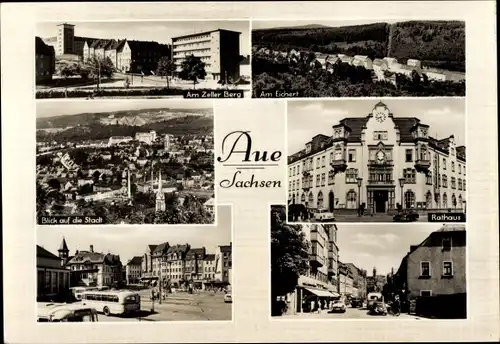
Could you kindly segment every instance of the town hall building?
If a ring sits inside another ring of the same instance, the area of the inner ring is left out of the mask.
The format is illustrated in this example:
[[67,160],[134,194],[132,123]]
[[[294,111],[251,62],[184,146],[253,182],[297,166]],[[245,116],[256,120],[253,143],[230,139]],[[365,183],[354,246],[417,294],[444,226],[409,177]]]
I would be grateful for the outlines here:
[[388,213],[395,210],[400,206],[417,209],[465,212],[466,196],[466,157],[465,146],[456,146],[454,136],[440,139],[429,136],[429,126],[414,117],[396,117],[384,103],[378,102],[368,116],[345,118],[332,127],[331,135],[317,135],[305,144],[305,149],[288,156],[288,204],[304,204],[307,208],[318,209],[328,209],[332,212],[336,209],[357,209],[364,203],[368,212],[379,213]]

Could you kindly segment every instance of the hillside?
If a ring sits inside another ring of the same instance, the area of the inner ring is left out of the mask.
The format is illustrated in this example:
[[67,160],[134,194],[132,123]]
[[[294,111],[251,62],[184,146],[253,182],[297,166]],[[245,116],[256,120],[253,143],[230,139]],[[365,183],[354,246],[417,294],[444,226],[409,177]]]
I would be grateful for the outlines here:
[[191,115],[212,117],[212,109],[145,109],[98,113],[86,113],[71,115],[67,115],[37,118],[36,125],[37,129],[60,128],[64,128],[85,125],[89,125],[93,123],[133,125],[140,126],[149,123],[167,119],[177,116],[186,116]]
[[185,135],[194,135],[213,134],[213,117],[190,115],[188,116],[178,117],[165,120],[156,121],[147,123],[141,126],[129,125],[114,125],[104,124],[98,121],[92,121],[91,123],[71,127],[57,131],[37,130],[36,136],[38,141],[78,142],[78,141],[107,139],[111,136],[130,136],[134,137],[137,132],[146,132],[154,130],[162,134]]
[[257,47],[267,47],[274,50],[287,51],[292,49],[309,50],[325,53],[344,53],[352,56],[358,54],[367,55],[372,58],[381,58],[387,56],[396,57],[404,61],[409,58],[420,59],[427,67],[436,67],[465,72],[465,22],[455,21],[408,21],[391,24],[385,23],[377,23],[351,26],[311,28],[283,28],[259,30],[252,31],[253,45]]

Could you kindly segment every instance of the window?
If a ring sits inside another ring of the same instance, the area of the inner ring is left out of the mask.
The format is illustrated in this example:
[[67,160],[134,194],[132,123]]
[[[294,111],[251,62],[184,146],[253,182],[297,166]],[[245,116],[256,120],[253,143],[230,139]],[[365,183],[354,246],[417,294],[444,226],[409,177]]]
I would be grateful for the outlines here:
[[335,155],[334,160],[343,160],[343,156],[342,152],[343,154],[342,147],[339,145],[338,144],[335,148]]
[[432,185],[432,172],[428,172],[430,173],[427,173],[426,178],[426,185]]
[[320,167],[320,157],[317,157],[316,162],[316,169],[319,169]]
[[413,191],[411,190],[407,190],[404,195],[405,203],[405,207],[408,208],[413,208],[415,204],[415,195]]
[[347,169],[346,174],[346,183],[357,183],[358,171],[357,169],[351,168],[352,169]]
[[461,192],[462,188],[462,181],[459,177],[458,180],[458,190],[460,190]]
[[455,163],[453,162],[452,161],[451,166],[452,172],[455,172]]
[[408,162],[412,162],[413,160],[413,150],[411,149],[406,149],[405,154],[405,161]]
[[404,170],[404,174],[405,184],[412,184],[416,183],[416,173],[414,169],[408,168]]
[[316,186],[319,187],[320,185],[320,175],[318,175],[320,174],[316,175]]
[[318,193],[317,204],[317,208],[320,209],[318,208],[323,208],[323,195],[321,191]]
[[351,190],[347,193],[346,198],[346,207],[349,209],[356,209],[357,207],[357,195],[355,191],[353,190]]
[[453,276],[453,265],[451,261],[444,261],[443,264],[443,276],[449,277]]
[[348,152],[348,161],[351,162],[356,162],[356,150],[354,149],[349,149]]
[[324,167],[325,167],[325,156],[322,156],[321,161],[322,161],[321,166]]
[[451,187],[452,189],[456,189],[456,182],[455,177],[451,177]]
[[442,159],[443,165],[443,170],[446,170],[446,159],[444,158]]
[[387,140],[388,138],[388,136],[387,131],[374,131],[374,134],[373,139],[376,140]]
[[443,207],[446,208],[448,207],[447,200],[447,195],[445,192],[443,195]]
[[464,178],[463,183],[462,187],[463,185],[463,191],[466,191],[466,181]]
[[451,245],[452,247],[451,241],[451,237],[446,237],[442,239],[442,249],[443,251],[447,251],[451,250]]
[[461,174],[461,166],[462,165],[458,164],[458,173]]
[[447,178],[447,177],[448,176],[444,175],[442,177],[442,186],[446,188],[447,186],[448,188]]
[[326,174],[324,173],[322,173],[321,178],[321,186],[325,186],[326,180]]
[[430,277],[431,275],[430,266],[430,262],[421,262],[421,274],[419,274],[423,277]]
[[334,173],[333,171],[329,171],[328,176],[328,185],[330,185],[334,184]]
[[420,296],[424,297],[428,297],[432,296],[432,291],[428,290],[421,290],[420,292]]

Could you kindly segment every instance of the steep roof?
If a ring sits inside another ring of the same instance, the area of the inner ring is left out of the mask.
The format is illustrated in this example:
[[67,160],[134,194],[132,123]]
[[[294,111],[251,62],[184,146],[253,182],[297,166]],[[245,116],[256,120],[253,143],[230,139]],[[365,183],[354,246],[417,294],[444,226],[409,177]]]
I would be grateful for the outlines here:
[[200,257],[204,257],[206,251],[205,247],[201,247],[203,248],[191,248],[187,253],[187,255],[196,255]]
[[90,263],[101,264],[106,262],[110,264],[115,264],[119,263],[121,264],[120,260],[119,255],[109,254],[105,254],[97,252],[83,251],[79,251],[67,264],[80,264],[88,262]]
[[210,261],[214,261],[215,259],[215,254],[208,254],[205,256],[205,260]]
[[36,246],[37,250],[37,257],[42,257],[52,259],[60,259],[59,257],[42,247],[38,245]]
[[67,244],[64,237],[63,238],[61,245],[59,249],[59,251],[69,251],[68,246],[67,248]]
[[231,252],[232,248],[232,246],[230,245],[221,245],[220,247],[219,245],[221,252]]
[[142,263],[142,257],[140,256],[135,256],[126,264],[129,265],[141,265]]
[[154,252],[154,251],[158,245],[150,245],[152,244],[148,245],[148,247],[150,251],[150,252]]
[[35,53],[39,55],[55,56],[55,52],[53,47],[44,43],[44,42],[40,37],[36,36],[35,39]]
[[185,244],[186,245],[176,245],[169,247],[167,253],[184,253],[189,249],[189,245]]
[[[153,252],[154,253],[164,253],[165,251],[170,249],[170,246],[168,242],[164,242],[156,246]],[[151,245],[150,246],[151,248]]]

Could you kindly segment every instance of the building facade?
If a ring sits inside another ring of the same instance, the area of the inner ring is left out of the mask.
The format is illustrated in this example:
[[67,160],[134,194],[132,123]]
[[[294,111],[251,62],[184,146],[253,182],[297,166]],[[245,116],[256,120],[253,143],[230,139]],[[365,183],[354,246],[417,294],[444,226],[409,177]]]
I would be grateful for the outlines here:
[[310,242],[309,251],[309,270],[303,275],[299,275],[298,284],[294,292],[285,296],[288,305],[287,314],[295,314],[305,312],[310,312],[313,310],[312,305],[321,305],[325,308],[329,302],[340,297],[339,290],[340,277],[338,257],[338,248],[336,244],[337,230],[336,225],[320,225],[315,224],[302,226],[306,241]]
[[[60,250],[59,257],[40,246],[36,246],[37,253],[36,257],[37,261],[37,300],[48,300],[54,298],[61,298],[63,299],[68,296],[70,284],[70,270],[65,265],[65,258],[61,254],[62,244]],[[65,240],[63,238],[64,247],[67,249]],[[67,254],[69,251],[63,251]]]
[[206,255],[206,251],[205,246],[201,248],[190,248],[187,252],[185,258],[185,269],[184,280],[189,281],[193,287],[200,288],[200,290],[203,286],[204,260]]
[[100,252],[94,252],[93,245],[90,245],[89,251],[76,251],[75,255],[70,259],[66,265],[69,269],[71,273],[72,286],[77,286],[79,285],[100,287],[105,286],[112,286],[123,282],[122,265],[119,255],[98,253]]
[[142,261],[143,257],[139,256],[135,256],[128,262],[125,268],[126,274],[126,283],[129,284],[138,284],[140,281],[141,276],[142,272]]
[[230,279],[230,270],[232,270],[232,243],[229,245],[221,245],[217,247],[215,255],[215,279],[224,283],[231,284],[233,283]]
[[52,76],[55,71],[55,52],[53,47],[46,44],[40,37],[35,37],[35,59],[36,83],[39,83],[52,80]]
[[193,55],[200,58],[205,65],[208,79],[217,80],[221,80],[230,79],[237,80],[240,75],[240,32],[219,29],[216,30],[176,37],[172,38],[172,58],[175,65],[175,70],[176,74],[181,73],[181,65],[184,59],[188,56]]
[[357,298],[366,299],[367,294],[366,289],[367,291],[366,280],[366,271],[359,268],[352,263],[347,263],[345,264],[350,271],[352,275],[352,281],[353,279],[352,286],[353,284],[352,296]]
[[354,286],[353,273],[347,264],[340,262],[339,267],[339,292],[343,300],[346,301],[355,296],[354,293]]
[[207,254],[204,259],[203,268],[203,280],[207,282],[214,281],[215,279],[215,254]]
[[307,208],[340,209],[356,209],[364,202],[367,210],[376,213],[387,213],[396,210],[399,205],[424,211],[437,210],[464,212],[466,197],[466,167],[465,146],[456,146],[454,136],[442,139],[433,138],[429,134],[429,127],[416,118],[394,116],[386,105],[379,101],[367,117],[353,117],[344,119],[332,127],[332,135],[316,135],[306,144],[306,148],[288,157],[288,204],[304,204]]

